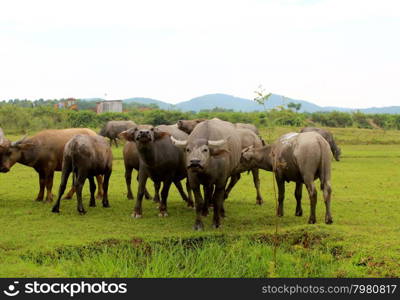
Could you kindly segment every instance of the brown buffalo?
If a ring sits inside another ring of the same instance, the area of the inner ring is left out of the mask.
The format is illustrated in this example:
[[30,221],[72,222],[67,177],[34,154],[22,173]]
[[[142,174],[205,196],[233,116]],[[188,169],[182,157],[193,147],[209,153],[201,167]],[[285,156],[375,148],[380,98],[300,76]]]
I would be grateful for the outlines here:
[[110,141],[110,147],[112,144],[113,140],[115,144],[117,148],[118,147],[117,138],[118,138],[120,133],[133,127],[136,126],[136,123],[132,121],[108,121],[99,132],[99,135],[106,137],[108,137]]
[[[134,199],[134,197],[131,189],[132,173],[133,169],[139,171],[139,155],[136,144],[134,142],[130,142],[128,141],[125,145],[123,150],[123,154],[125,170],[125,177],[127,189],[127,198],[130,199]],[[147,199],[151,199],[151,197],[146,188],[144,197]],[[155,202],[159,202],[159,199],[157,199],[158,194],[157,193],[154,199]]]
[[90,187],[90,207],[96,206],[94,197],[96,188],[94,180],[94,176],[104,176],[103,187],[103,199],[102,201],[103,207],[109,207],[108,194],[108,189],[109,181],[112,171],[112,152],[110,147],[102,137],[98,136],[80,135],[75,135],[65,146],[62,167],[62,174],[57,201],[53,207],[52,212],[58,213],[59,211],[61,198],[65,190],[70,173],[73,172],[73,184],[76,190],[77,198],[77,209],[80,214],[85,214],[86,212],[83,206],[82,199],[82,189],[86,180],[89,179]]
[[323,136],[328,143],[329,143],[331,151],[336,161],[340,161],[341,150],[337,145],[333,137],[332,133],[324,129],[312,127],[305,127],[299,132],[316,132]]
[[220,225],[220,217],[224,215],[223,204],[226,184],[229,177],[233,175],[235,169],[239,163],[241,152],[241,142],[235,126],[231,123],[216,119],[207,120],[198,124],[194,129],[186,140],[178,140],[173,137],[171,139],[177,147],[184,148],[186,152],[186,167],[188,171],[189,182],[195,196],[196,204],[196,218],[194,228],[196,230],[202,230],[204,227],[202,220],[202,216],[206,214],[208,209],[208,204],[204,202],[203,198],[200,191],[200,185],[203,185],[205,191],[205,201],[213,200],[214,204],[213,226],[217,229]]
[[[46,201],[51,202],[53,198],[52,193],[53,179],[55,171],[61,171],[62,167],[63,153],[65,144],[75,135],[80,134],[94,136],[98,135],[93,131],[86,128],[73,128],[75,129],[45,130],[40,132],[30,138],[24,138],[16,142],[11,143],[7,145],[0,144],[1,153],[0,162],[0,172],[9,172],[12,166],[17,163],[32,167],[38,173],[39,177],[40,190],[36,199],[38,201],[42,201],[44,197],[44,190],[47,189]],[[97,179],[99,184],[98,197],[102,196],[101,183],[102,180],[100,176]],[[72,197],[74,190],[72,187],[66,198]]]
[[242,152],[242,163],[247,163],[251,167],[256,167],[264,169],[268,171],[274,171],[279,191],[278,200],[279,204],[277,212],[277,216],[283,216],[283,204],[285,192],[285,182],[296,182],[295,196],[297,203],[295,216],[302,216],[301,197],[302,199],[302,187],[304,183],[309,193],[311,210],[309,219],[309,223],[316,223],[316,218],[315,213],[317,198],[317,192],[313,181],[319,177],[326,207],[325,221],[328,225],[333,222],[331,214],[330,204],[331,200],[331,162],[329,145],[321,135],[315,132],[307,132],[305,133],[290,133],[283,136],[272,145],[267,145],[260,148],[249,147]]

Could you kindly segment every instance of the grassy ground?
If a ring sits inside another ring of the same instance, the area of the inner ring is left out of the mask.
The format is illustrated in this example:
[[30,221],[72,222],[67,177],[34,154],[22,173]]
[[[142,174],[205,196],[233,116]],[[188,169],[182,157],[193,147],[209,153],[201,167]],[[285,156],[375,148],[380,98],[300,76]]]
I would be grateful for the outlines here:
[[[157,277],[272,277],[276,276],[297,277],[339,277],[400,276],[400,190],[398,186],[400,155],[400,148],[389,141],[400,141],[400,133],[395,131],[377,135],[374,130],[338,129],[334,132],[341,144],[343,155],[342,161],[333,163],[333,185],[332,208],[334,224],[328,226],[323,223],[324,207],[320,192],[317,210],[317,225],[307,225],[309,201],[305,191],[303,197],[304,217],[295,217],[294,184],[288,184],[285,205],[285,216],[279,219],[278,237],[274,235],[276,219],[274,215],[275,204],[272,174],[261,171],[262,188],[265,204],[261,207],[255,205],[255,196],[251,176],[244,174],[225,205],[227,215],[220,230],[212,229],[210,215],[205,221],[205,232],[193,232],[194,211],[186,207],[173,186],[170,193],[168,218],[159,218],[156,205],[144,199],[144,217],[140,219],[129,218],[135,202],[126,200],[122,148],[114,149],[114,170],[110,184],[110,209],[103,209],[99,200],[96,208],[88,208],[88,183],[85,187],[84,203],[88,213],[81,217],[76,210],[76,200],[66,200],[61,203],[61,211],[59,215],[51,213],[51,204],[34,202],[38,187],[38,178],[33,169],[17,164],[9,174],[0,174],[0,277],[22,276],[37,277],[65,276],[70,277],[86,276]],[[272,134],[262,133],[266,140],[291,129],[278,127]],[[276,268],[273,262],[274,244],[278,244]],[[54,194],[58,188],[60,172],[55,177]],[[353,143],[360,138],[363,144]]]

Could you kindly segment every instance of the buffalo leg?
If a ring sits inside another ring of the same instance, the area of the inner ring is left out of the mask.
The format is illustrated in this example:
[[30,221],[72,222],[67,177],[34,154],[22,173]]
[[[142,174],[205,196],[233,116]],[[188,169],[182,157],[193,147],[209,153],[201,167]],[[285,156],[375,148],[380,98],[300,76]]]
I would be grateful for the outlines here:
[[118,143],[116,138],[114,138],[114,142],[117,149],[118,147]]
[[125,178],[127,190],[127,198],[130,199],[134,199],[134,197],[131,188],[132,172],[133,168],[129,167],[126,167],[125,170]]
[[302,216],[303,213],[302,208],[301,202],[302,198],[302,194],[303,184],[300,182],[296,182],[295,194],[296,202],[296,210],[295,215],[298,216]]
[[45,188],[46,182],[46,177],[44,173],[43,172],[39,172],[39,185],[40,189],[36,199],[36,201],[43,201]]
[[306,186],[307,188],[310,200],[310,215],[308,223],[311,224],[315,224],[316,222],[316,211],[317,195],[317,191],[315,187],[314,182],[311,180],[307,180]]
[[75,189],[73,183],[69,192],[67,194],[63,199],[72,199],[73,196],[75,192]]
[[323,194],[326,210],[325,219],[325,223],[328,224],[332,224],[333,222],[333,220],[331,214],[331,209],[330,205],[331,201],[331,186],[329,181],[327,182],[325,182],[323,186]]
[[283,204],[285,196],[285,184],[284,180],[280,179],[281,178],[276,177],[276,180],[278,188],[278,203],[277,216],[282,217],[284,214]]
[[259,170],[259,169],[256,168],[251,170],[253,178],[253,180],[256,191],[257,196],[256,197],[256,204],[261,205],[263,204],[263,199],[261,195],[260,188]]
[[103,197],[103,176],[99,175],[96,176],[97,184],[97,190],[98,190],[96,198],[98,199],[102,199]]
[[194,206],[194,204],[192,192],[189,181],[190,180],[186,179],[186,188],[188,195],[189,200],[188,201],[188,206],[193,208]]
[[[170,187],[172,182],[170,181],[164,181],[163,186],[161,193],[161,200],[159,208],[160,212],[159,215],[160,217],[164,217],[168,216],[167,209],[167,201]],[[182,186],[180,186],[182,190],[183,192]]]
[[241,176],[240,174],[237,174],[230,177],[230,181],[228,187],[227,187],[224,195],[224,199],[227,199],[229,195],[229,194],[238,181],[240,180]]
[[52,190],[53,184],[54,172],[50,172],[46,177],[46,187],[47,193],[46,198],[46,202],[52,202],[53,200]]
[[207,216],[209,212],[209,203],[213,202],[212,201],[213,193],[213,185],[205,185],[204,188],[204,204],[203,208],[202,213],[203,216]]
[[90,191],[90,207],[94,207],[96,206],[95,199],[96,183],[95,185],[94,179],[93,177],[89,177]]
[[189,207],[193,207],[193,202],[190,202],[188,197],[184,191],[182,185],[180,181],[178,181],[174,182],[174,183],[180,194],[182,198],[187,204]]
[[63,194],[64,194],[68,180],[68,178],[71,172],[71,168],[65,166],[62,172],[61,182],[59,188],[58,196],[57,201],[53,207],[52,210],[52,212],[57,213],[59,213],[60,202]]
[[74,183],[77,197],[77,209],[80,214],[85,214],[86,212],[83,206],[82,195],[82,191],[86,178],[86,176],[78,173],[79,174],[75,174],[75,179]]
[[225,185],[221,186],[216,186],[213,197],[214,199],[214,208],[213,223],[213,227],[215,228],[219,228],[220,226],[220,215],[223,208],[224,197],[225,189],[224,190]]
[[153,201],[156,203],[160,203],[159,190],[160,192],[161,182],[154,182],[154,189],[155,191]]
[[137,195],[136,202],[133,213],[132,212],[132,217],[137,218],[143,217],[142,216],[142,199],[143,201],[145,187],[148,176],[145,172],[139,170],[139,178],[138,191]]
[[106,208],[110,207],[108,198],[108,194],[109,182],[112,170],[106,170],[105,175],[104,173],[103,184],[103,195],[102,204],[104,208]]
[[204,229],[204,225],[202,221],[202,219],[204,203],[200,190],[200,187],[198,186],[194,188],[192,186],[192,188],[195,198],[196,217],[194,226],[194,230],[198,230],[199,231]]

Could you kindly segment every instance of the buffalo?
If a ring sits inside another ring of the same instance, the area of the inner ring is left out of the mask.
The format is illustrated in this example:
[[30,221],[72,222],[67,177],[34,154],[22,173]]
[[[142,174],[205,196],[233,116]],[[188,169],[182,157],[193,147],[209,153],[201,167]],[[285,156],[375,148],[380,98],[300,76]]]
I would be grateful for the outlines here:
[[317,198],[317,192],[313,181],[318,178],[320,179],[320,185],[323,195],[326,208],[325,221],[328,225],[333,222],[331,214],[330,201],[331,203],[331,169],[330,150],[329,145],[321,135],[315,132],[306,132],[304,133],[290,133],[283,136],[273,144],[259,148],[249,147],[242,151],[242,163],[246,164],[250,167],[256,167],[274,172],[279,191],[277,216],[283,216],[283,204],[285,193],[285,182],[296,182],[295,196],[297,203],[295,216],[302,216],[301,197],[302,199],[302,186],[305,184],[309,194],[311,211],[309,219],[310,224],[316,223],[316,218],[315,214]]
[[[237,132],[240,137],[243,149],[252,145],[256,147],[261,146],[262,140],[259,136],[258,129],[253,124],[241,123],[234,123],[233,125],[237,128]],[[241,177],[240,173],[247,171],[251,171],[253,176],[253,180],[257,195],[256,199],[256,203],[260,205],[264,202],[263,201],[260,191],[260,187],[259,172],[257,168],[248,169],[242,165],[238,167],[235,173],[231,178],[227,187],[224,198],[228,198],[230,192],[236,184],[240,179]],[[205,121],[205,119],[196,119],[192,120],[181,120],[176,123],[179,129],[184,131],[189,134],[191,133],[198,124]],[[212,204],[212,199],[209,199],[209,204]]]
[[185,149],[186,155],[186,169],[187,167],[190,186],[194,193],[196,206],[196,216],[194,230],[202,230],[204,227],[201,216],[206,215],[208,208],[208,203],[205,203],[200,191],[200,185],[203,185],[205,191],[205,201],[214,201],[214,207],[213,226],[216,228],[220,227],[220,217],[224,215],[223,204],[226,184],[229,177],[233,175],[235,169],[239,163],[241,152],[241,142],[235,127],[232,123],[224,121],[215,118],[200,123],[197,125],[186,140],[181,140],[171,137],[174,144],[178,147]]
[[[46,201],[51,202],[53,198],[52,191],[54,172],[62,170],[63,153],[65,144],[74,136],[78,134],[84,135],[97,136],[95,132],[86,128],[71,128],[73,129],[49,130],[44,130],[29,138],[22,138],[21,140],[7,144],[0,144],[0,172],[9,172],[12,166],[17,162],[24,165],[32,167],[38,173],[40,189],[35,201],[43,201],[45,187],[47,190]],[[102,179],[99,175],[97,179],[99,186],[98,193],[98,197],[101,197],[102,193],[101,185]],[[66,198],[71,198],[74,192],[74,188],[72,188]]]
[[94,180],[94,176],[104,176],[103,187],[103,197],[102,201],[103,207],[109,207],[108,194],[108,189],[109,181],[112,171],[112,152],[110,146],[99,136],[75,135],[65,146],[62,167],[62,174],[57,201],[53,207],[52,212],[57,213],[59,212],[61,198],[65,190],[70,173],[73,172],[73,184],[76,190],[77,198],[77,209],[80,214],[85,214],[86,212],[83,206],[82,199],[82,189],[86,180],[89,179],[90,187],[90,207],[96,206],[94,196],[96,188]]
[[[125,145],[123,149],[123,155],[125,170],[125,178],[127,189],[127,198],[130,199],[134,199],[134,197],[131,189],[132,173],[133,169],[139,171],[139,154],[137,148],[136,143],[128,141]],[[146,188],[145,191],[144,197],[147,199],[151,199],[151,197]],[[156,197],[154,198],[155,202],[159,202]]]
[[325,140],[329,143],[331,151],[336,161],[340,161],[341,151],[341,150],[337,145],[333,137],[332,133],[324,129],[312,127],[305,127],[299,132],[316,132],[323,136]]
[[10,147],[11,143],[5,136],[4,132],[3,131],[1,127],[0,129],[0,156],[2,156],[5,151]]
[[[253,180],[256,191],[256,204],[261,205],[263,201],[260,189],[259,168],[249,168],[244,164],[239,164],[234,171],[234,175],[231,178],[228,186],[225,193],[225,199],[228,198],[230,192],[239,180],[242,172],[251,171],[253,176]],[[241,142],[241,148],[244,149],[251,146],[258,148],[264,146],[264,141],[256,134],[252,131],[248,129],[237,129],[237,133],[239,134]]]
[[136,126],[135,122],[131,121],[108,121],[99,132],[99,135],[106,137],[108,137],[110,141],[110,147],[112,144],[113,140],[117,148],[118,146],[117,138],[118,138],[120,133],[129,129]]
[[139,153],[139,184],[136,202],[132,217],[137,218],[142,217],[142,200],[144,195],[146,182],[150,176],[155,186],[155,196],[156,198],[162,182],[163,186],[161,193],[161,199],[159,207],[159,216],[164,217],[168,216],[167,209],[167,200],[170,187],[173,182],[183,198],[187,202],[188,206],[193,206],[193,202],[190,191],[189,184],[187,183],[189,198],[184,192],[180,181],[188,176],[184,164],[184,155],[183,151],[174,147],[170,139],[171,134],[181,138],[186,138],[187,134],[178,129],[174,130],[174,127],[164,128],[164,132],[160,126],[160,128],[149,125],[140,125],[120,133],[127,141],[135,142]]

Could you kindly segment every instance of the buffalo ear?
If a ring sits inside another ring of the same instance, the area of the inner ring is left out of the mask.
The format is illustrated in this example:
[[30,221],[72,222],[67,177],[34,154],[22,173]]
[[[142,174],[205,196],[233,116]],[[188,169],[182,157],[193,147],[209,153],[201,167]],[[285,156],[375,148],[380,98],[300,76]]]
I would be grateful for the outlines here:
[[118,136],[121,140],[122,139],[128,140],[128,135],[126,130],[121,132],[118,134]]
[[125,139],[127,141],[134,141],[134,139],[130,133],[129,130],[126,130],[118,134],[118,137],[122,139]]
[[34,145],[36,144],[30,143],[25,143],[17,145],[16,146],[17,148],[21,150],[25,150],[30,149],[36,146]]
[[158,140],[164,137],[165,136],[170,136],[167,132],[161,131],[157,128],[154,131],[154,139],[157,140]]

